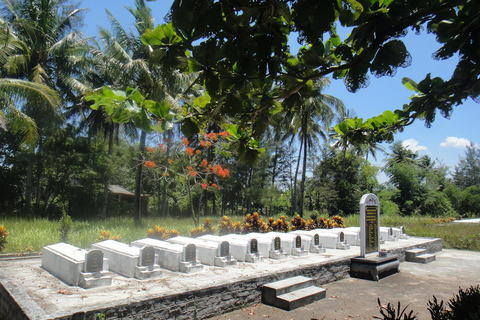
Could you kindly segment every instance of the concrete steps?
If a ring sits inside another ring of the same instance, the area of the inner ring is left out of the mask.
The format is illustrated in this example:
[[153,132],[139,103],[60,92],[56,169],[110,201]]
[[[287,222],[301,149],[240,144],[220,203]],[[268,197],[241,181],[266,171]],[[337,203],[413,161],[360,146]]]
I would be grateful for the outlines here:
[[313,279],[302,276],[295,277],[286,279],[264,285],[262,289],[262,303],[286,310],[292,310],[306,305],[325,298],[326,296],[326,289],[320,288],[315,285],[315,280]]
[[416,248],[416,249],[405,250],[405,261],[418,263],[422,263],[424,264],[429,263],[436,260],[436,258],[435,254],[431,254],[427,253],[426,249],[425,249]]

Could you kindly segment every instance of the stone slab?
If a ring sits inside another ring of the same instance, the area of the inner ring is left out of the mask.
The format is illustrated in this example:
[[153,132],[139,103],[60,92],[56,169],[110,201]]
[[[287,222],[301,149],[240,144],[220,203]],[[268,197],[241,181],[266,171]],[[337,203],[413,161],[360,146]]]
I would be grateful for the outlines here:
[[399,272],[399,266],[400,262],[397,255],[392,255],[385,257],[370,256],[364,257],[357,257],[351,259],[350,271],[350,276],[352,277],[376,281],[378,281],[382,278],[386,277]]
[[285,310],[290,311],[312,303],[316,301],[324,299],[326,296],[326,289],[314,286],[309,287],[290,292],[283,295],[278,296],[278,307]]

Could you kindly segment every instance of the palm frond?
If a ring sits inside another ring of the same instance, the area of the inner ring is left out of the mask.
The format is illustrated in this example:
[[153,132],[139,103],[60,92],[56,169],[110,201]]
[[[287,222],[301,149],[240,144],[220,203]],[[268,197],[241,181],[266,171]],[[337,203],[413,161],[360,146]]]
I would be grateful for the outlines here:
[[58,111],[60,107],[61,100],[57,92],[44,85],[23,80],[3,78],[4,79],[0,79],[0,89],[4,94],[9,96],[13,98],[18,97],[30,100],[34,103],[37,103],[48,106],[53,110]]

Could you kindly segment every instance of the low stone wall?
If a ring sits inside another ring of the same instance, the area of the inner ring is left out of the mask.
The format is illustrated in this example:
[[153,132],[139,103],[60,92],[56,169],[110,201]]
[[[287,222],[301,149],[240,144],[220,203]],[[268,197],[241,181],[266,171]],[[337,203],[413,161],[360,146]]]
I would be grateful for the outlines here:
[[275,274],[236,282],[189,292],[140,302],[127,305],[119,305],[114,308],[92,311],[85,313],[78,313],[68,317],[58,318],[62,320],[94,320],[99,313],[104,314],[106,319],[141,319],[162,320],[173,319],[180,320],[205,319],[241,308],[252,304],[261,302],[261,288],[264,284],[279,280],[301,275],[316,279],[320,285],[344,278],[349,275],[350,259],[343,259],[314,266],[306,267]]
[[[300,275],[316,279],[319,285],[338,280],[349,276],[350,268],[350,258],[342,258],[307,266],[267,275],[262,275],[244,280],[167,296],[160,297],[133,303],[120,305],[110,308],[93,310],[77,313],[56,319],[63,320],[96,320],[98,314],[104,315],[106,319],[143,319],[160,320],[175,319],[179,320],[196,319],[205,319],[261,302],[261,289],[264,284]],[[51,319],[22,291],[0,275],[0,281],[4,284],[0,285],[0,319],[31,319],[42,320]],[[443,250],[441,239],[425,239],[426,241],[418,245],[389,250],[389,253],[399,255],[400,260],[404,260],[405,250],[416,248],[426,248],[428,252],[433,253]]]

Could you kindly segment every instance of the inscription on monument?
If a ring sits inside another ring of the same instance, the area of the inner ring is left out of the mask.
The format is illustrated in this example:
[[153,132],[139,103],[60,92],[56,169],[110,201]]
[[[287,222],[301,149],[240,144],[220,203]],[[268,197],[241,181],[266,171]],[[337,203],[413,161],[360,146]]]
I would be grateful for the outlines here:
[[302,244],[301,236],[299,235],[297,235],[295,239],[295,244],[296,248],[301,248]]
[[258,253],[258,240],[256,239],[251,239],[250,244],[250,253],[254,254]]
[[141,265],[144,266],[153,266],[155,261],[155,250],[154,248],[150,246],[145,246],[147,247],[142,248],[141,253]]
[[379,248],[378,245],[379,241],[378,236],[378,228],[379,230],[378,222],[379,224],[377,212],[378,208],[377,206],[367,206],[365,207],[366,217],[365,221],[366,225],[366,253],[378,252]]
[[225,257],[229,256],[229,243],[227,241],[223,241],[220,246],[220,255],[221,257]]
[[281,248],[281,241],[280,237],[275,237],[274,242],[274,250],[280,250]]
[[104,255],[103,255],[102,251],[98,250],[94,249],[96,250],[90,250],[86,255],[86,264],[85,271],[89,273],[97,273],[102,271],[103,269],[103,259]]
[[189,262],[196,262],[196,246],[193,244],[189,244],[186,246],[185,255],[185,260]]
[[340,238],[340,242],[343,242],[341,243],[345,242],[345,237],[344,232],[340,232],[339,236]]
[[314,245],[318,246],[320,243],[319,239],[319,235],[317,234],[315,234],[314,237]]

